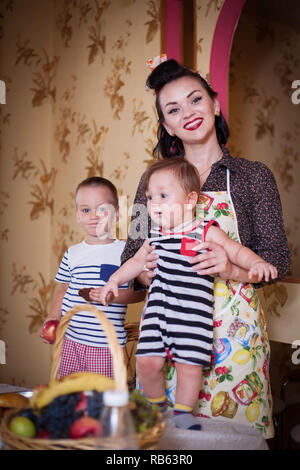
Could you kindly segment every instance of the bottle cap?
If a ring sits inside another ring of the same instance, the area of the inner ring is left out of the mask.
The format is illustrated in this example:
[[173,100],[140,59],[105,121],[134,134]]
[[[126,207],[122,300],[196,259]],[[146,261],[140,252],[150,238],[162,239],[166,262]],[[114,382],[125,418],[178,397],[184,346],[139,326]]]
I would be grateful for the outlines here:
[[118,390],[109,390],[104,392],[103,397],[103,404],[107,406],[124,406],[128,405],[129,395],[127,390],[122,391]]

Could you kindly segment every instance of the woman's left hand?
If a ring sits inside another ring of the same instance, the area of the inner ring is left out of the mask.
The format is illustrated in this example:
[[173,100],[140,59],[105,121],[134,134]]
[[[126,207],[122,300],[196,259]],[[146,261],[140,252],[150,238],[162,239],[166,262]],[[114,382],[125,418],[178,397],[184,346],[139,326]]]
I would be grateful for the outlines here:
[[197,272],[200,275],[211,275],[218,274],[221,278],[226,279],[230,279],[232,272],[232,265],[230,261],[226,252],[222,246],[214,242],[209,241],[200,244],[192,249],[196,251],[205,250],[209,250],[190,258],[190,263],[193,264],[192,270]]

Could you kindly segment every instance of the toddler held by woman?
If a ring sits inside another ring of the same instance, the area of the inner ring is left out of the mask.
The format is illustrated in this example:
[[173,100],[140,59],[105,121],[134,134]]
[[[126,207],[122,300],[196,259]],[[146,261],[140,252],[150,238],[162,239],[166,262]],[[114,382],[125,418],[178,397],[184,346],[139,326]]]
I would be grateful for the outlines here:
[[210,365],[213,340],[213,324],[212,311],[214,278],[192,270],[191,257],[207,247],[206,242],[212,241],[222,246],[228,253],[229,262],[220,275],[226,279],[234,279],[235,265],[244,268],[254,283],[277,278],[277,269],[250,250],[232,239],[219,228],[216,221],[199,218],[196,213],[200,184],[198,172],[194,166],[183,158],[170,158],[156,162],[145,172],[143,179],[143,187],[147,201],[147,210],[153,223],[150,236],[132,258],[125,262],[109,279],[107,283],[101,290],[93,289],[90,294],[91,298],[106,305],[110,295],[118,296],[119,286],[134,279],[145,270],[146,259],[153,244],[159,257],[155,276],[150,286],[136,354],[137,358],[137,371],[142,388],[150,402],[156,403],[163,409],[166,404],[165,387],[163,369],[166,358],[171,355],[176,367],[177,379],[174,419],[175,426],[188,429],[201,429],[199,421],[191,414],[201,389],[202,369]]

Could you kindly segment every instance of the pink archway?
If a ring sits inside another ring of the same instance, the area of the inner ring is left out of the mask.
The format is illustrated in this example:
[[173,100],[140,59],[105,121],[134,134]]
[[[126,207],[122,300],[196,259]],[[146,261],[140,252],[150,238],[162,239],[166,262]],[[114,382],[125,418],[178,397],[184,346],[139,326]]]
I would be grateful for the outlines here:
[[166,51],[161,51],[162,53],[166,52],[169,59],[174,59],[181,63],[181,2],[185,0],[165,0],[165,43]]

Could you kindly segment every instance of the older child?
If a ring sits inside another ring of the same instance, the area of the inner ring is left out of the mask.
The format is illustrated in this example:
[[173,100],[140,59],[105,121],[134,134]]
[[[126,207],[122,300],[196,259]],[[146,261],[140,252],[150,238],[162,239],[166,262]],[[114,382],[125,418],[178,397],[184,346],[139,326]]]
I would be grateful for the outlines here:
[[[65,253],[55,279],[60,285],[49,314],[45,321],[52,320],[57,320],[75,305],[86,303],[80,291],[84,289],[104,286],[113,272],[119,268],[121,255],[125,242],[112,238],[111,232],[112,222],[118,218],[118,197],[116,187],[108,180],[101,177],[92,177],[81,182],[76,189],[76,213],[77,221],[86,234],[85,240],[78,244],[71,246]],[[113,377],[112,359],[105,335],[97,318],[84,310],[73,316],[67,329],[62,350],[62,354],[58,373],[60,377],[79,371],[89,371]],[[145,292],[134,292],[123,282],[116,298],[110,296],[110,304],[105,307],[96,302],[95,305],[104,312],[114,325],[121,346],[125,346],[126,340],[126,334],[124,327],[127,304],[142,301],[145,296]],[[41,330],[40,336],[43,337],[43,330]]]
[[[277,277],[277,270],[249,249],[228,237],[217,225],[215,221],[205,221],[195,216],[200,187],[199,176],[195,167],[183,158],[170,158],[156,162],[144,175],[143,186],[147,200],[147,209],[154,225],[151,232],[151,236],[131,259],[121,266],[110,278],[98,297],[97,290],[92,292],[91,296],[105,304],[111,292],[117,297],[119,286],[135,278],[143,271],[151,245],[155,245],[155,252],[159,255],[157,272],[150,287],[137,350],[137,370],[142,388],[150,401],[163,405],[166,399],[165,394],[163,368],[166,357],[171,355],[176,367],[177,379],[174,419],[176,426],[191,429],[200,429],[200,425],[192,414],[192,410],[198,398],[202,376],[202,368],[209,366],[211,358],[213,335],[212,305],[213,297],[213,276],[207,275],[201,276],[191,269],[190,257],[194,255],[205,246],[204,241],[212,241],[224,247],[229,256],[228,270],[232,269],[232,263],[248,270],[253,282],[259,282],[264,276],[266,280]],[[232,278],[232,273],[227,271],[219,274],[227,278]]]

